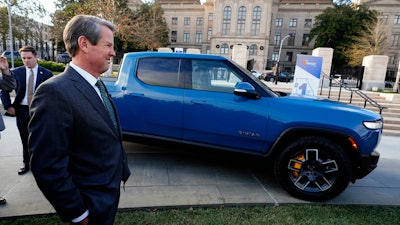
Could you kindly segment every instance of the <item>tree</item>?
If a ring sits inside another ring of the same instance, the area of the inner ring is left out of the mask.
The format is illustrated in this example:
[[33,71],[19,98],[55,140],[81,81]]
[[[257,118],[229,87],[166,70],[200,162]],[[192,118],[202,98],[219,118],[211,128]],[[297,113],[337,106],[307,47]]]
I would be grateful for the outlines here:
[[351,3],[350,0],[343,0],[333,4],[333,7],[326,8],[324,12],[317,16],[315,20],[315,25],[310,32],[310,39],[315,38],[315,47],[330,47],[334,49],[333,58],[333,64],[338,65],[348,64],[349,59],[349,55],[346,54],[347,50],[354,42],[354,38],[361,36],[361,31],[366,29],[376,18],[377,12],[373,10],[369,10],[367,6],[361,5],[356,5]]
[[1,42],[3,46],[3,49],[6,49],[6,46],[7,36],[9,32],[8,14],[7,8],[5,7],[0,7],[0,28]]
[[59,0],[57,4],[57,10],[53,17],[54,30],[53,32],[58,42],[58,46],[63,46],[62,39],[62,31],[69,19],[78,14],[83,14],[94,15],[110,21],[116,25],[116,35],[115,44],[118,51],[151,50],[155,49],[159,47],[168,45],[168,28],[164,18],[161,6],[157,3],[147,3],[143,4],[135,11],[130,10],[127,5],[128,0],[93,0],[77,1]]
[[160,4],[157,1],[153,3],[146,3],[141,6],[135,15],[135,19],[132,25],[131,32],[131,36],[141,47],[152,51],[161,47],[169,45],[169,37],[168,39],[169,30],[164,17],[163,16],[163,11]]
[[[19,42],[19,48],[24,40],[25,44],[40,43],[40,50],[43,56],[43,28],[42,24],[34,21],[34,18],[43,18],[47,13],[43,6],[38,2],[34,0],[0,0],[0,21],[1,24],[0,29],[0,33],[2,37],[3,46],[6,48],[6,40],[8,39],[9,29],[8,13],[7,6],[9,6],[12,12],[12,29],[13,39],[12,43]],[[1,7],[3,5],[6,7]]]
[[345,53],[349,58],[349,65],[353,66],[357,66],[361,65],[364,57],[370,55],[379,55],[383,54],[386,49],[388,48],[387,37],[388,32],[387,28],[381,18],[377,17],[374,21],[366,26],[366,29],[361,31],[359,36],[353,37],[354,43],[347,49],[346,49]]

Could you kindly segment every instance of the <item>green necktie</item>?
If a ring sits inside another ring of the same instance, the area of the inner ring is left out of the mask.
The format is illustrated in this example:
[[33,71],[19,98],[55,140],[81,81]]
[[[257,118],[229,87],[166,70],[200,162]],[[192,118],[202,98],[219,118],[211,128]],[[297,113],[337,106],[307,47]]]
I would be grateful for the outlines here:
[[104,85],[100,79],[96,82],[95,86],[96,85],[97,86],[100,92],[102,100],[103,100],[104,105],[107,110],[110,117],[115,127],[117,128],[117,124],[116,119],[115,112],[114,112],[112,104],[108,96]]

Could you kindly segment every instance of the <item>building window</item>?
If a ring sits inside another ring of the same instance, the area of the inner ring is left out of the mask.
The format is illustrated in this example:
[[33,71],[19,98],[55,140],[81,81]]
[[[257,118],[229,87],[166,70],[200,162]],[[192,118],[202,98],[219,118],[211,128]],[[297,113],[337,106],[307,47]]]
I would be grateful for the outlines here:
[[206,54],[211,54],[211,50],[210,46],[206,46]]
[[202,32],[201,31],[197,31],[196,34],[195,42],[198,43],[202,43]]
[[290,46],[294,46],[295,42],[295,33],[289,33],[290,36],[287,41],[288,44],[286,45]]
[[224,43],[226,44],[222,44],[220,50],[220,54],[229,54],[229,48],[228,44]]
[[309,34],[303,34],[302,45],[303,46],[308,46],[309,44]]
[[397,47],[400,46],[399,44],[400,42],[399,43],[400,39],[400,34],[393,34],[392,37],[392,45],[393,47]]
[[286,54],[285,61],[290,62],[292,61],[293,56],[293,52],[287,52]]
[[177,42],[177,31],[171,31],[171,42],[173,43]]
[[203,17],[197,17],[196,21],[196,25],[198,26],[202,26],[204,22],[204,21]]
[[395,15],[394,22],[394,24],[400,24],[400,15]]
[[188,31],[184,31],[183,36],[183,41],[184,43],[188,43],[190,39],[190,32]]
[[382,20],[382,24],[387,24],[388,20],[388,15],[384,15],[380,16],[380,18],[381,22]]
[[311,28],[312,26],[312,19],[305,19],[305,22],[304,27],[307,28]]
[[274,51],[272,54],[271,60],[274,61],[278,61],[279,53],[278,51]]
[[176,17],[172,17],[172,25],[178,25],[178,18]]
[[259,35],[260,29],[261,12],[261,8],[260,6],[256,6],[253,10],[253,17],[251,31],[251,35],[255,36]]
[[[228,34],[229,30],[230,30],[231,16],[231,7],[228,6],[224,8],[223,16],[222,33],[224,35]],[[222,49],[221,50],[222,52]]]
[[281,18],[277,18],[275,22],[275,26],[278,27],[282,27],[283,21],[283,19]]
[[291,18],[289,22],[289,27],[297,27],[297,19]]
[[213,13],[209,13],[208,16],[208,21],[213,21]]
[[281,38],[281,34],[280,33],[276,33],[274,36],[274,44],[275,46],[279,46],[280,44]]
[[243,35],[244,33],[245,28],[246,12],[246,8],[243,6],[241,6],[238,11],[238,15],[237,28],[237,35]]
[[249,55],[257,55],[257,49],[258,51],[257,46],[257,45],[254,44],[250,46],[249,51]]
[[184,17],[184,25],[190,25],[190,17]]
[[212,29],[210,26],[207,31],[207,41],[210,41],[212,36]]

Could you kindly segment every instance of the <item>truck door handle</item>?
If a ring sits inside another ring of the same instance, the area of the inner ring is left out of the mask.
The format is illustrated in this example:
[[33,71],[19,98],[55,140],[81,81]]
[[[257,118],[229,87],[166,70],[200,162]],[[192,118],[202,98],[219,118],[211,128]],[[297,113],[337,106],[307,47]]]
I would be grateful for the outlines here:
[[132,92],[128,94],[134,97],[144,97],[144,94],[142,93],[136,93]]
[[191,100],[191,103],[194,104],[206,104],[206,100]]

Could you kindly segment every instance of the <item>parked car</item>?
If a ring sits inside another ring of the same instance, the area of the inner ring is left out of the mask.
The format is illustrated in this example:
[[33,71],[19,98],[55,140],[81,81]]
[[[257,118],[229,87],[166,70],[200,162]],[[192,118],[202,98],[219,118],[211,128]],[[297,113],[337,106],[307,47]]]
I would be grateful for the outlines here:
[[[268,157],[275,175],[282,187],[292,195],[298,198],[311,201],[324,201],[336,197],[347,187],[349,183],[362,178],[376,168],[380,153],[375,151],[381,137],[383,124],[382,116],[366,109],[337,102],[327,99],[302,97],[274,91],[233,61],[222,56],[214,55],[172,53],[159,52],[138,52],[125,54],[120,67],[118,81],[105,83],[113,99],[119,116],[124,140],[154,144],[167,142],[185,146],[189,149],[196,146]],[[196,148],[199,152],[203,148]]]
[[251,73],[257,78],[259,78],[261,76],[261,72],[260,74],[259,72],[255,70],[251,70]]
[[333,75],[331,76],[332,84],[333,85],[340,86],[343,82],[342,75],[338,74]]
[[[9,51],[4,51],[2,54],[2,56],[6,57],[7,59],[11,59],[11,52]],[[21,59],[21,57],[18,51],[14,51],[13,56],[14,59]]]
[[272,72],[270,72],[266,73],[261,74],[261,76],[259,78],[260,80],[271,81],[271,82],[274,81],[274,77],[275,77]]
[[278,81],[286,82],[290,82],[293,81],[294,77],[294,75],[287,72],[281,72],[278,77]]
[[63,54],[58,54],[57,58],[57,62],[63,63],[66,64],[70,62],[72,60],[70,56],[66,53],[61,53]]

